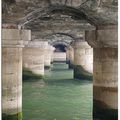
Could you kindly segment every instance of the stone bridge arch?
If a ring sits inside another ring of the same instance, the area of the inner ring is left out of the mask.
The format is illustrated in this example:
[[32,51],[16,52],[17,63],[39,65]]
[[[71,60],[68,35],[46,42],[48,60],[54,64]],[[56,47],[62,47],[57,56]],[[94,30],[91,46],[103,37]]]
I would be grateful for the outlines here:
[[64,5],[52,5],[47,7],[46,7],[42,9],[40,8],[37,9],[28,14],[23,18],[19,21],[18,20],[18,24],[22,25],[22,26],[29,23],[30,22],[32,22],[37,19],[42,18],[46,18],[53,14],[58,13],[60,13],[64,15],[68,15],[74,17],[78,19],[82,19],[86,20],[90,23],[93,24],[93,23],[89,18],[91,17],[87,16],[87,15],[84,11],[80,9],[76,9],[76,8]]
[[[82,3],[79,7],[75,7],[59,4],[61,5],[57,4],[59,5],[53,4],[48,6],[41,9],[42,8],[38,8],[33,11],[29,13],[19,21],[18,20],[18,24],[22,25],[22,26],[31,22],[32,22],[37,19],[41,19],[45,20],[49,19],[51,15],[57,13],[61,13],[62,15],[66,15],[70,16],[76,20],[76,19],[79,20],[85,20],[92,25],[96,26],[101,25],[113,24],[117,24],[117,11],[116,13],[117,9],[116,6],[114,6],[114,5],[110,3],[110,5],[114,7],[114,10],[112,12],[109,7],[109,6],[105,8],[99,7],[98,3],[99,1],[94,4],[91,1],[90,6],[88,6],[89,1],[86,1],[83,5]],[[95,7],[90,7],[92,6],[92,3],[94,6]],[[108,14],[109,11],[109,16]]]
[[50,34],[46,36],[46,40],[47,40],[49,44],[53,45],[58,44],[62,44],[66,46],[69,46],[71,42],[75,40],[76,38],[70,34],[62,33],[52,33],[54,34]]

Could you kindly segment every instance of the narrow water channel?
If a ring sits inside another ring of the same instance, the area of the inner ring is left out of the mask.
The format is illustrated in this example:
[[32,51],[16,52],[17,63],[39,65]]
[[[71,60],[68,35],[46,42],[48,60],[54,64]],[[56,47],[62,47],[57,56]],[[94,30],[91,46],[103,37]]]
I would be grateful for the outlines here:
[[49,70],[45,71],[45,76],[44,80],[35,80],[24,82],[23,83],[23,120],[92,120],[92,94],[92,82],[85,80],[77,80],[73,79],[73,70],[68,69],[68,65],[65,63],[53,63],[51,70]]

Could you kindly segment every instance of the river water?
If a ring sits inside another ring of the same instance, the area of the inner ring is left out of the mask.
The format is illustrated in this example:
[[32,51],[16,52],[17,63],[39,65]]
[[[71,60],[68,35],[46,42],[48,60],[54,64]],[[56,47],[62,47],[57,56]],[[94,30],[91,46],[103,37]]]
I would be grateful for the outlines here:
[[93,103],[92,86],[92,82],[87,80],[79,80],[73,79],[73,71],[72,69],[68,69],[68,65],[65,63],[53,63],[51,70],[46,70],[45,72],[45,76],[44,80],[35,80],[24,82],[23,83],[23,120],[92,120],[92,109]]

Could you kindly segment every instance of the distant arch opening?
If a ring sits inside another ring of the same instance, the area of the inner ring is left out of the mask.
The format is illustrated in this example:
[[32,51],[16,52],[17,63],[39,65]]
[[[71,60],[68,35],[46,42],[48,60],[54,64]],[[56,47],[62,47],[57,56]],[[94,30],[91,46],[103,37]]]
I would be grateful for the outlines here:
[[55,48],[54,52],[66,52],[66,48],[67,46],[63,44],[57,44],[53,45]]

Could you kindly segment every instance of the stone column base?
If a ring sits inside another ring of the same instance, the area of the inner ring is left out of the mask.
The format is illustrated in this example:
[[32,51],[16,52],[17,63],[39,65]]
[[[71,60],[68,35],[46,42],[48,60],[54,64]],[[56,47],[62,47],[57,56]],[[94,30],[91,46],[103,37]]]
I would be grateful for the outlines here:
[[22,77],[23,81],[32,80],[30,81],[35,80],[40,80],[44,78],[44,75],[42,74],[37,74],[33,72],[33,71],[28,68],[23,67],[23,72]]
[[92,120],[118,120],[118,109],[114,109],[108,108],[107,110],[107,105],[104,103],[100,101],[96,100],[94,100],[93,103],[93,117],[94,119]]
[[81,65],[74,65],[74,78],[78,79],[87,80],[92,80],[93,78],[93,77],[92,73],[87,72]]
[[12,29],[2,29],[2,120],[22,120],[22,48],[24,45],[24,41],[22,40],[29,40],[29,36],[24,30]]
[[7,115],[3,113],[2,116],[2,120],[22,120],[22,112],[19,112],[19,113],[12,115]]

